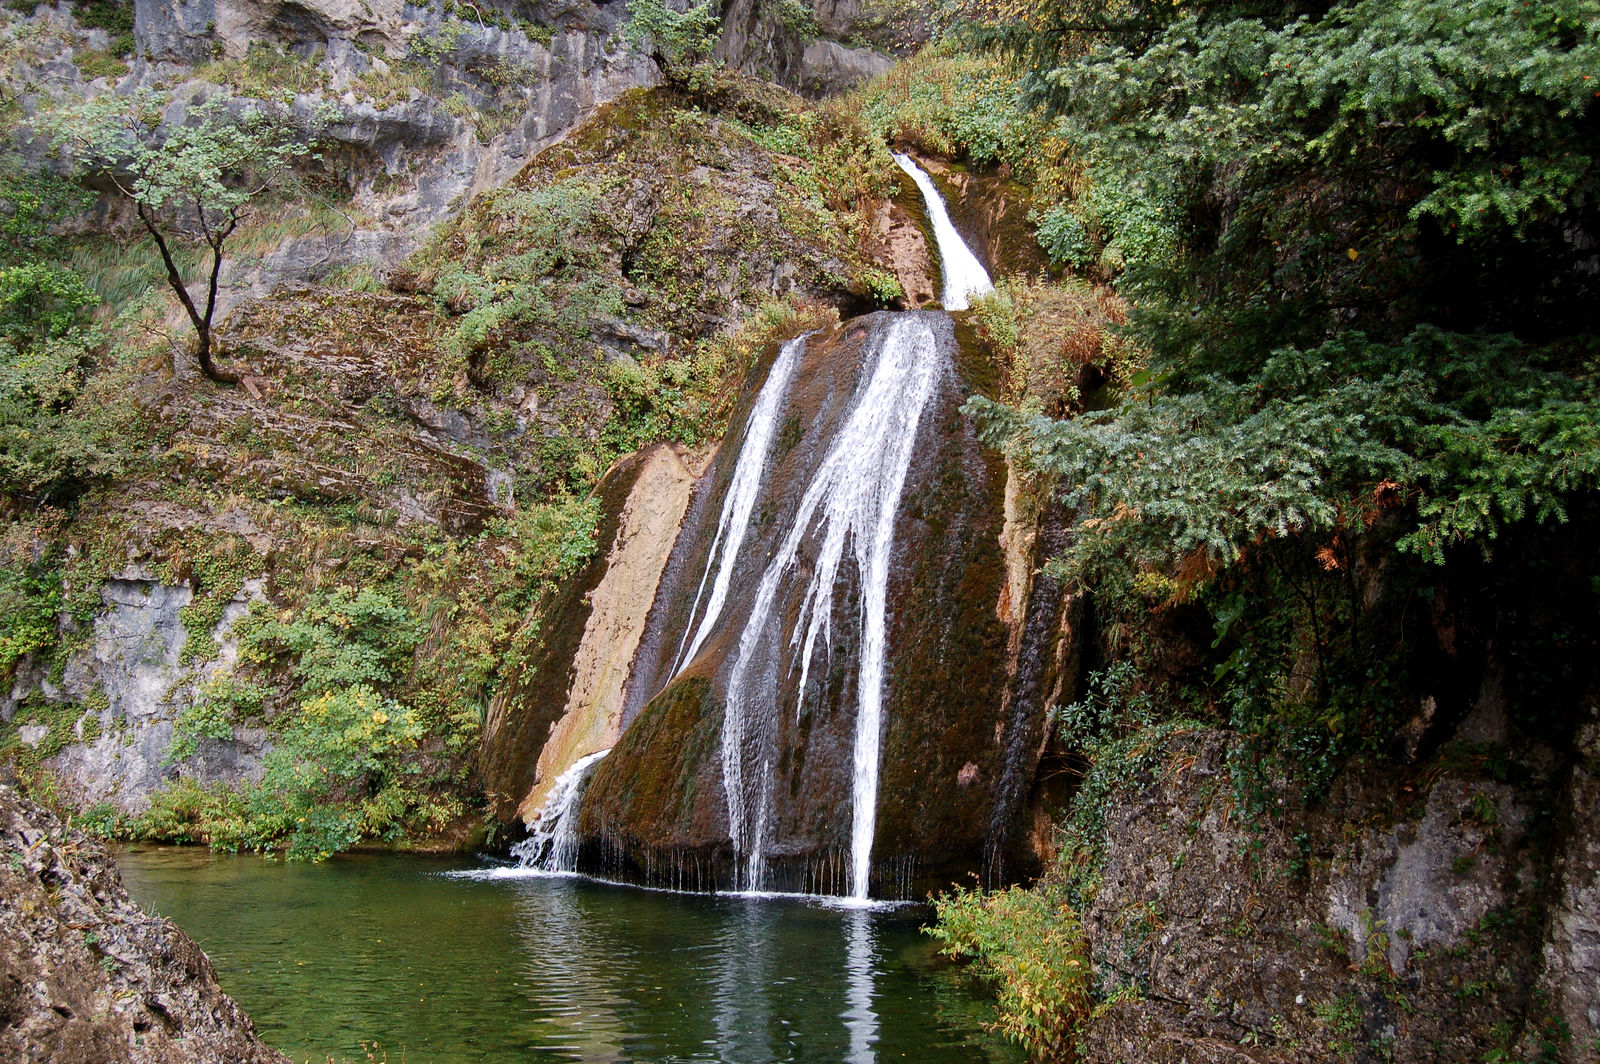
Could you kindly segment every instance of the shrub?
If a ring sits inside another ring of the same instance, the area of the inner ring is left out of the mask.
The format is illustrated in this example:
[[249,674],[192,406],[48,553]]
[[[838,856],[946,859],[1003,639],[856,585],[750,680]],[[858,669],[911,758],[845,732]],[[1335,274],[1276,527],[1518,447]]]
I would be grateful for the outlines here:
[[996,986],[999,1016],[996,1028],[1007,1038],[1024,1047],[1035,1060],[1063,1059],[1069,1052],[1074,1036],[1092,1009],[1092,977],[1084,934],[1078,918],[1052,881],[1031,889],[1016,887],[998,891],[958,888],[935,899],[937,922],[927,930],[950,956],[973,959],[979,974]]

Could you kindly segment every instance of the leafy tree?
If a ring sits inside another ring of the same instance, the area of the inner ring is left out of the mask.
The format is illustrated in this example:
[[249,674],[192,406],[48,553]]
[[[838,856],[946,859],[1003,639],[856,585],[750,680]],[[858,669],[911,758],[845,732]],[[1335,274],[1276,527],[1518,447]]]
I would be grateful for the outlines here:
[[37,262],[0,269],[0,493],[38,503],[53,499],[91,475],[112,471],[118,464],[117,448],[106,446],[92,417],[86,418],[79,403],[103,337],[87,320],[86,311],[99,303],[95,295],[77,275],[46,263]]
[[[985,38],[1029,57],[1028,98],[1054,116],[1072,191],[1039,212],[1041,242],[1058,260],[1102,273],[1131,298],[1130,329],[1151,362],[1120,405],[1064,422],[979,399],[970,404],[990,438],[1054,477],[1079,516],[1062,568],[1093,589],[1110,627],[1138,633],[1182,612],[1191,628],[1214,627],[1211,668],[1187,675],[1188,692],[1257,743],[1246,760],[1285,756],[1323,782],[1354,749],[1375,750],[1432,665],[1405,621],[1428,611],[1432,593],[1491,554],[1517,566],[1569,518],[1592,521],[1600,491],[1600,198],[1600,4],[1592,0],[1351,0],[1324,6],[1209,4],[1177,6],[1145,31],[1052,27],[991,27]],[[1503,595],[1496,578],[1482,578],[1473,594]]]
[[[221,383],[237,383],[237,376],[219,368],[213,360],[213,319],[226,242],[262,195],[289,176],[294,162],[312,155],[311,142],[284,105],[275,102],[237,99],[222,91],[187,109],[181,124],[162,120],[173,101],[150,89],[127,96],[106,93],[56,117],[53,131],[58,145],[71,153],[86,181],[106,183],[133,203],[137,217],[157,247],[167,272],[167,280],[194,328],[196,360],[207,377]],[[168,236],[197,237],[210,251],[210,266],[198,298],[176,262]]]
[[708,59],[716,42],[720,18],[717,5],[711,0],[703,0],[684,11],[676,11],[661,0],[628,0],[629,21],[623,30],[624,39],[636,50],[654,58],[670,78],[678,78],[685,69]]

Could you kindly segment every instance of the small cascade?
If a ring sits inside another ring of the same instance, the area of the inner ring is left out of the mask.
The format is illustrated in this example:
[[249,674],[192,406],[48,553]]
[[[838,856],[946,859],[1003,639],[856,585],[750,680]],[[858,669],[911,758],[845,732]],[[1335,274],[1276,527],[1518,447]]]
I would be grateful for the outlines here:
[[779,637],[774,607],[783,586],[806,573],[800,562],[802,546],[808,546],[809,578],[787,646],[798,653],[797,707],[804,706],[812,663],[819,642],[831,654],[836,591],[847,545],[860,577],[856,725],[853,761],[850,894],[861,899],[867,896],[878,787],[887,634],[886,603],[895,520],[921,417],[942,370],[932,331],[922,318],[909,315],[893,321],[876,347],[874,365],[866,368],[854,405],[802,497],[793,524],[766,567],[743,630],[729,681],[722,737],[723,774],[732,842],[745,864],[744,889],[762,890],[762,849],[771,796],[769,757],[754,729],[766,698],[752,687],[751,668],[760,647]]
[[[689,618],[673,670],[674,674],[693,659],[708,635],[713,631],[728,594],[729,585],[760,489],[785,396],[806,341],[802,335],[783,344],[747,422],[743,444],[722,507],[715,536]],[[697,628],[692,624],[714,567],[716,574],[706,608]]]
[[581,758],[557,778],[528,838],[510,848],[510,853],[524,866],[551,872],[576,873],[580,838],[577,829],[577,812],[585,788],[596,766],[610,750],[603,750]]
[[984,295],[993,290],[993,284],[986,270],[963,240],[951,222],[943,200],[929,175],[908,156],[900,153],[892,153],[897,164],[916,184],[924,199],[929,218],[933,225],[940,259],[943,281],[942,305],[948,311],[969,310],[971,298]]

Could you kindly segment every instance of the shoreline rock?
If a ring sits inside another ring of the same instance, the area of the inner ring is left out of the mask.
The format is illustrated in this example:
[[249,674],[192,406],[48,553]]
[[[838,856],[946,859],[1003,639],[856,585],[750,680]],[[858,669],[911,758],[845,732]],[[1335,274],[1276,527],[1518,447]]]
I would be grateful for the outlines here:
[[170,920],[147,914],[130,899],[106,847],[0,783],[0,1059],[25,1064],[216,1064],[288,1064],[288,1058],[259,1041],[252,1020],[219,986],[215,969],[203,950]]

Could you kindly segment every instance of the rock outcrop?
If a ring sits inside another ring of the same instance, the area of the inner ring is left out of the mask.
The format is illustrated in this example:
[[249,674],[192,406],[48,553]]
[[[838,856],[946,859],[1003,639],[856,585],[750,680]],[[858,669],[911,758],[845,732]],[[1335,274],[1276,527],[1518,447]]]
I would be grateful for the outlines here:
[[193,755],[174,764],[167,761],[176,719],[195,702],[206,679],[230,672],[239,648],[231,629],[261,595],[266,578],[257,576],[242,581],[209,633],[215,651],[208,660],[185,660],[184,650],[191,637],[182,614],[196,598],[190,583],[168,583],[136,563],[107,582],[101,592],[104,609],[95,619],[92,636],[84,650],[69,661],[57,683],[33,662],[18,671],[0,701],[0,720],[39,717],[41,722],[20,727],[22,743],[47,754],[46,764],[82,805],[108,802],[124,813],[143,809],[150,795],[181,776],[203,784],[258,779],[268,736],[261,728],[240,728],[231,740],[201,738]]
[[200,947],[169,921],[143,913],[129,898],[105,848],[0,783],[0,1059],[19,1064],[288,1064],[288,1058],[257,1041],[252,1020],[220,989],[212,964]]
[[[1289,806],[1253,813],[1238,807],[1226,760],[1229,738],[1223,731],[1196,731],[1169,741],[1157,770],[1116,791],[1106,802],[1106,860],[1083,920],[1099,987],[1119,999],[1086,1026],[1082,1059],[1099,1064],[1130,1058],[1154,1062],[1282,1062],[1314,1060],[1477,1061],[1491,1058],[1592,1062],[1600,1033],[1600,979],[1596,979],[1595,872],[1600,835],[1592,752],[1564,772],[1552,750],[1524,745],[1500,779],[1467,747],[1416,775],[1370,768],[1342,773],[1329,796],[1308,810]],[[1570,810],[1553,824],[1549,812],[1560,803]],[[1549,847],[1563,838],[1554,863]]]
[[535,652],[492,705],[482,747],[480,773],[498,816],[508,823],[515,817],[527,823],[537,816],[556,777],[582,757],[612,747],[622,732],[626,683],[656,591],[678,535],[697,476],[704,473],[708,454],[660,443],[623,461],[603,480],[598,493],[609,505],[601,535],[606,546],[579,577],[555,593]]
[[[1014,589],[1002,544],[1005,470],[994,456],[981,453],[957,407],[983,377],[982,361],[958,349],[950,318],[928,313],[948,368],[922,421],[895,531],[896,558],[889,581],[888,661],[872,884],[878,896],[906,896],[982,865],[996,802],[1003,791],[1019,801],[1038,759],[1042,706],[1032,691],[1052,689],[1052,678],[1033,676],[1027,696],[1007,698],[1020,642],[1008,634],[1026,612],[1006,597],[1027,597],[1026,582]],[[581,827],[588,866],[648,882],[710,890],[734,881],[720,747],[727,680],[744,621],[767,563],[795,520],[795,508],[837,425],[849,413],[867,355],[894,316],[875,315],[851,320],[809,338],[784,410],[761,498],[734,571],[722,618],[693,660],[674,677],[674,668],[717,526],[719,503],[738,457],[742,433],[731,435],[684,528],[634,665],[628,728],[595,773],[582,804]],[[753,697],[772,726],[770,848],[763,850],[767,877],[776,888],[838,892],[849,840],[855,712],[853,620],[833,618],[833,645],[801,704],[792,685],[796,661],[758,658],[750,674],[762,678]],[[780,593],[771,615],[792,625],[806,582],[802,575]],[[842,599],[854,604],[857,576],[841,569]],[[1061,663],[1048,647],[1028,646],[1029,660]],[[1059,632],[1059,597],[1049,605],[1045,632]]]

